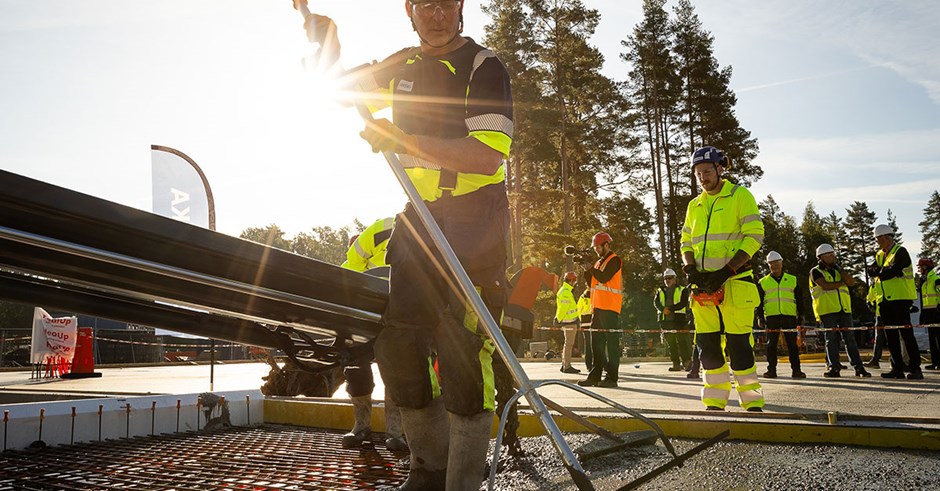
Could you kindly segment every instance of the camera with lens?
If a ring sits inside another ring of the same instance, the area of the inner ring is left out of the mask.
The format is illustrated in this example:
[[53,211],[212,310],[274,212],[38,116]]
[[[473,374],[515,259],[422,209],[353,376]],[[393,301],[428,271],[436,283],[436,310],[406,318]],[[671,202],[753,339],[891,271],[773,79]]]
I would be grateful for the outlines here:
[[568,245],[564,247],[564,254],[567,256],[571,256],[576,263],[586,264],[593,263],[596,259],[596,255],[591,247],[579,250],[574,246]]

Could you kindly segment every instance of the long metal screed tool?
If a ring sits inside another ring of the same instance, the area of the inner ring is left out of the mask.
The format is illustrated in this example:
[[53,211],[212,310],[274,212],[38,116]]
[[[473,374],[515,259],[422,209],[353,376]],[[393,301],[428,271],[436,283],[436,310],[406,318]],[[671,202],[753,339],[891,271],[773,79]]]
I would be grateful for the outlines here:
[[[536,391],[537,386],[530,381],[501,331],[429,210],[405,171],[397,155],[390,151],[383,151],[383,155],[427,231],[435,247],[444,259],[446,270],[456,281],[456,285],[450,284],[468,301],[488,335],[493,341],[499,354],[506,363],[518,389],[515,399],[524,396],[549,436],[577,488],[583,491],[594,490],[594,487],[580,463],[571,449],[542,399]],[[673,447],[660,428],[653,422],[633,411],[626,411],[650,425],[660,436],[666,448],[674,458],[671,465],[667,464],[661,467],[680,465],[684,456],[677,456]],[[626,409],[610,400],[568,382],[557,380],[551,384],[565,386],[622,410]],[[339,62],[339,42],[333,46],[321,46],[319,55],[330,57],[329,62]],[[365,123],[370,125],[374,120],[370,111],[360,100],[355,105]],[[500,450],[497,445],[491,466],[489,489],[494,489],[494,481]],[[311,14],[305,0],[294,0],[294,7],[304,16],[305,22]],[[500,426],[501,430],[508,412],[504,411]],[[427,250],[430,260],[436,261],[431,251]],[[308,33],[308,39],[316,39]],[[497,443],[501,440],[498,434]],[[542,381],[538,386],[545,385]]]

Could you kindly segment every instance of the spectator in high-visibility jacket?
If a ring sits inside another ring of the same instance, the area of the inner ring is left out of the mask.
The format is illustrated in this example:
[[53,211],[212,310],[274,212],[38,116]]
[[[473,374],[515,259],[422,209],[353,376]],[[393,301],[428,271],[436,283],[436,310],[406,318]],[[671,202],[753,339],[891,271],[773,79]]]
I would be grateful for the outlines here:
[[771,272],[759,280],[757,288],[762,302],[758,309],[758,317],[767,330],[766,356],[768,364],[767,370],[762,376],[766,378],[777,378],[776,368],[778,359],[777,350],[780,335],[783,334],[786,345],[793,378],[806,378],[806,374],[802,372],[797,341],[797,326],[802,323],[803,290],[799,287],[796,276],[783,272],[783,258],[777,251],[771,251],[766,259]]
[[809,285],[815,317],[825,329],[826,357],[829,368],[823,376],[833,378],[841,376],[840,349],[841,342],[844,341],[850,364],[855,368],[855,376],[860,377],[871,377],[870,373],[866,371],[860,358],[855,336],[851,331],[844,331],[853,327],[851,299],[848,289],[855,284],[855,279],[837,264],[834,248],[829,244],[820,244],[816,250],[818,264],[811,269],[809,277]]
[[621,352],[620,341],[619,315],[621,311],[623,300],[621,280],[622,274],[622,259],[611,251],[612,237],[605,232],[599,232],[592,238],[592,246],[599,259],[584,272],[584,278],[589,283],[591,291],[591,304],[593,309],[592,324],[592,348],[594,365],[586,380],[578,381],[579,386],[595,386],[611,388],[618,386],[619,368]]
[[563,329],[564,337],[561,372],[571,374],[580,373],[580,370],[571,366],[571,359],[578,327],[579,327],[579,311],[573,295],[573,288],[578,276],[573,272],[568,272],[563,276],[563,281],[556,294],[556,312],[554,320]]
[[664,285],[659,287],[654,295],[654,307],[658,310],[659,324],[662,331],[661,335],[668,347],[673,366],[667,370],[672,371],[690,370],[691,366],[691,337],[688,332],[674,332],[678,331],[688,331],[688,322],[686,312],[688,307],[689,293],[687,289],[676,283],[676,272],[672,269],[666,269],[663,274],[663,281]]
[[695,150],[691,160],[691,169],[704,191],[689,202],[681,236],[683,267],[693,293],[691,308],[694,318],[696,342],[700,351],[701,366],[704,371],[701,399],[707,410],[725,410],[732,387],[731,374],[722,349],[722,335],[726,340],[740,405],[748,411],[762,411],[765,401],[758,378],[753,349],[753,335],[754,311],[760,301],[749,260],[761,247],[764,237],[764,228],[756,202],[750,191],[725,179],[723,174],[730,166],[730,160],[718,148],[707,146]]
[[[590,289],[586,287],[578,299],[578,306],[580,317],[580,323],[582,329],[591,327],[592,322],[592,315],[593,311],[590,299]],[[591,330],[583,330],[582,335],[584,350],[584,360],[587,370],[590,371],[593,367],[593,356]]]
[[[371,350],[361,358],[353,361],[344,368],[347,392],[353,404],[355,421],[352,429],[342,437],[343,448],[357,448],[372,435],[371,423],[372,393],[375,387],[373,372],[371,366],[374,356]],[[390,217],[378,220],[357,235],[351,237],[347,252],[347,259],[340,267],[384,278],[388,278],[390,271],[385,259],[387,244],[393,228],[394,219]],[[386,434],[386,445],[388,449],[401,451],[408,448],[403,435],[400,410],[391,398],[386,397],[385,402]]]
[[921,281],[920,287],[921,303],[919,324],[927,326],[929,350],[931,363],[923,368],[930,370],[940,370],[940,326],[935,325],[940,323],[940,311],[937,306],[940,302],[940,276],[937,271],[932,260],[928,258],[921,258],[918,262]]
[[[894,235],[895,231],[888,225],[881,224],[874,227],[874,235],[879,248],[874,262],[869,265],[869,275],[874,278],[875,300],[886,328],[885,332],[886,342],[890,355],[891,370],[880,375],[884,378],[901,379],[905,378],[905,370],[909,372],[906,379],[923,380],[918,345],[912,329],[910,316],[914,301],[917,297],[911,257],[906,249],[895,241]],[[910,362],[907,367],[904,362],[901,346],[902,339],[909,354]]]

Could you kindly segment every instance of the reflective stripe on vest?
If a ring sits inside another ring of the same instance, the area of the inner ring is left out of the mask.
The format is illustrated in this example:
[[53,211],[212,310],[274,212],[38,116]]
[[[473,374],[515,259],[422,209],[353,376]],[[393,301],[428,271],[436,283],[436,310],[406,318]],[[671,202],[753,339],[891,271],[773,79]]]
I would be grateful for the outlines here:
[[[674,287],[673,296],[673,301],[671,305],[666,305],[665,293],[664,288],[660,287],[658,290],[659,300],[661,304],[665,307],[671,307],[681,302],[682,293],[684,290],[683,286],[678,285]],[[686,313],[686,308],[684,307],[678,310],[673,310],[672,314],[682,314]]]
[[937,283],[940,277],[935,269],[931,269],[927,274],[921,286],[922,301],[922,308],[926,309],[931,308],[936,308],[940,302],[940,293],[937,292]]
[[[604,283],[600,283],[592,275],[591,282],[591,301],[593,309],[600,309],[612,311],[620,313],[622,307],[621,272],[619,268],[610,280]],[[603,271],[608,264],[617,255],[612,253],[601,263],[600,259],[595,263],[594,267],[599,270]]]
[[576,303],[574,300],[572,292],[573,286],[564,281],[556,295],[556,310],[555,319],[561,323],[569,323],[578,320],[579,316],[579,311]]
[[767,275],[761,279],[759,283],[765,294],[763,306],[765,316],[783,315],[792,316],[797,316],[797,306],[795,296],[795,291],[797,284],[797,280],[795,276],[784,273],[779,282],[770,275]]
[[811,270],[809,280],[813,303],[813,308],[818,321],[821,315],[840,312],[851,313],[851,299],[847,285],[843,284],[836,289],[830,290],[825,290],[814,282],[812,271],[817,269],[822,275],[826,282],[837,282],[841,280],[841,274],[836,270],[832,275],[825,269],[816,266]]
[[[874,288],[876,288],[876,302],[900,300],[914,300],[917,298],[912,265],[909,265],[902,270],[902,276],[882,281],[880,278],[876,278],[874,284]],[[876,265],[883,267],[889,267],[893,265],[897,253],[901,248],[900,244],[895,243],[887,255],[880,249],[876,255]]]
[[708,272],[719,270],[729,263],[740,249],[752,256],[761,246],[764,239],[764,227],[760,216],[760,212],[752,194],[745,188],[725,180],[717,195],[711,197],[705,192],[690,201],[681,234],[681,252],[692,252],[699,270]]

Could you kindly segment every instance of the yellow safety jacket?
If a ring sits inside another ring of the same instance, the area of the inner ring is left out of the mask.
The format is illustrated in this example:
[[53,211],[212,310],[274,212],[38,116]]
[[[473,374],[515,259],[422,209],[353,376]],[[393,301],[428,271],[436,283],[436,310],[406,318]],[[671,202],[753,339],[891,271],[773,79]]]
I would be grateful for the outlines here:
[[797,306],[795,292],[797,285],[797,280],[795,276],[790,274],[784,273],[779,282],[769,274],[760,279],[759,283],[765,294],[764,299],[763,308],[765,317],[777,315],[797,316]]
[[378,220],[364,230],[347,250],[347,259],[340,267],[360,272],[364,272],[380,268],[388,268],[386,261],[386,249],[394,224],[394,218],[390,217]]
[[[681,251],[693,253],[699,271],[716,271],[723,268],[740,249],[752,256],[759,250],[764,239],[764,226],[755,200],[750,191],[743,187],[725,180],[721,190],[717,195],[710,196],[705,192],[690,201],[681,235]],[[735,276],[735,278],[753,274],[748,271]]]
[[[514,127],[508,73],[494,52],[470,41],[452,52],[437,56],[426,55],[415,49],[403,50],[382,63],[375,69],[373,77],[365,77],[359,82],[360,90],[380,92],[381,96],[370,101],[369,108],[374,111],[388,104],[392,105],[394,122],[407,133],[443,138],[473,138],[508,157],[510,152]],[[505,163],[491,175],[459,172],[444,168],[440,164],[411,155],[399,154],[401,163],[423,200],[431,202],[448,195],[455,196],[465,195],[488,185],[505,182]]]
[[561,324],[569,324],[579,320],[579,310],[572,294],[573,286],[564,281],[556,294],[556,310],[555,319]]
[[931,269],[927,273],[921,284],[921,309],[937,308],[938,304],[940,304],[940,294],[937,290],[937,283],[940,277],[935,269]]
[[[879,277],[874,279],[874,288],[876,289],[875,298],[876,303],[880,303],[884,301],[907,300],[914,300],[917,298],[914,280],[913,265],[909,265],[902,270],[902,276],[882,281]],[[890,267],[894,262],[895,256],[901,248],[900,244],[895,243],[887,255],[883,250],[879,250],[876,255],[876,264],[881,267]]]
[[836,282],[841,281],[841,273],[836,269],[832,273],[818,265],[811,270],[809,280],[809,286],[811,291],[813,307],[816,319],[819,321],[822,315],[841,312],[851,314],[851,299],[847,285],[843,284],[836,289],[830,290],[825,290],[814,282],[812,271],[817,270],[821,273],[827,282]]
[[[665,291],[663,287],[658,288],[658,296],[660,304],[664,307],[671,307],[680,303],[684,287],[680,285],[675,285],[673,293],[673,301],[671,305],[667,305],[665,295]],[[671,311],[674,314],[685,314],[687,307],[684,307],[680,309]],[[660,314],[660,320],[662,320],[662,314]]]
[[580,316],[587,316],[592,314],[592,308],[590,298],[582,294],[578,301],[578,308]]
[[[623,301],[621,287],[622,269],[615,272],[610,280],[604,283],[599,283],[597,279],[592,276],[590,281],[591,295],[591,302],[594,309],[601,309],[620,313]],[[594,264],[594,268],[603,271],[611,260],[618,255],[611,253],[602,262],[601,258]]]

